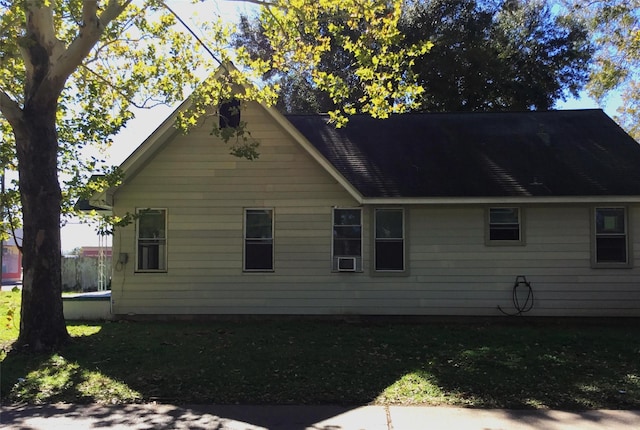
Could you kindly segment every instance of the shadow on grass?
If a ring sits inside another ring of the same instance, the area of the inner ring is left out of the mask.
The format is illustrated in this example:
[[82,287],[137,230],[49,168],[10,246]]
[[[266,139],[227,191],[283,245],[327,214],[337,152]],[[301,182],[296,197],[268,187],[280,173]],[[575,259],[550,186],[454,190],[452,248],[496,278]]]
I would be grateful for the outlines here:
[[[640,334],[635,326],[585,327],[538,326],[526,325],[358,324],[301,321],[200,323],[116,322],[93,325],[93,335],[74,337],[74,342],[58,354],[32,357],[13,350],[2,363],[2,392],[4,402],[134,403],[155,401],[167,404],[345,405],[346,409],[365,404],[427,404],[487,408],[640,409]],[[330,417],[312,416],[302,424],[311,425]]]

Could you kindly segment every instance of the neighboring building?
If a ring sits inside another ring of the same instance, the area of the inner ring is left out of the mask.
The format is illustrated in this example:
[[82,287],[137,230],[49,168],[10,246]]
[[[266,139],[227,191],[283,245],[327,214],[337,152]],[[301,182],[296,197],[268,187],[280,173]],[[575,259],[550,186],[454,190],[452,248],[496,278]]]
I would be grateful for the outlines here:
[[112,251],[111,247],[87,246],[82,246],[79,251],[78,256],[88,258],[99,258],[101,253],[103,257],[110,259],[112,256]]
[[9,240],[2,242],[2,284],[16,284],[22,282],[22,254],[19,248],[22,242],[22,228],[15,231],[15,238],[11,236]]
[[354,115],[345,128],[335,130],[324,115],[288,116],[251,102],[240,113],[259,145],[260,158],[252,162],[228,155],[228,145],[210,135],[211,121],[184,135],[174,129],[174,113],[123,164],[124,183],[92,198],[90,204],[121,216],[133,212],[141,215],[132,225],[118,229],[113,238],[114,259],[112,305],[114,315],[240,314],[437,315],[501,316],[498,306],[513,312],[512,289],[517,278],[525,275],[536,297],[530,316],[640,316],[640,146],[600,110],[506,113],[410,114],[380,120]]

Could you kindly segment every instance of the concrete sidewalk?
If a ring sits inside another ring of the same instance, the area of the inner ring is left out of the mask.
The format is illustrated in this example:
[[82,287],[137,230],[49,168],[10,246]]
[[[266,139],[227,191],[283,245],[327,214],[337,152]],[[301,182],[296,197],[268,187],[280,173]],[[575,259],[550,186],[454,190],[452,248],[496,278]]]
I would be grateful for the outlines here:
[[149,404],[112,406],[55,404],[40,406],[3,406],[0,416],[0,429],[56,430],[105,429],[131,430],[154,429],[283,430],[411,430],[415,429],[460,430],[503,430],[630,429],[640,428],[640,410],[632,411],[601,410],[597,411],[573,412],[546,410],[493,410],[438,407],[367,406],[357,407],[323,406],[268,406],[212,405],[178,406]]

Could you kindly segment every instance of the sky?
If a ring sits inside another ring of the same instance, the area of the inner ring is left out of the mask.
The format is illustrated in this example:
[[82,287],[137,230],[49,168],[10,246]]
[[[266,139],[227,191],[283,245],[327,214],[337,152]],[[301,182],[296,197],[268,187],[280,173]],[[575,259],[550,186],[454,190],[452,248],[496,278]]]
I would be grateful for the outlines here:
[[[148,110],[141,110],[136,113],[136,118],[121,132],[115,137],[113,145],[109,148],[106,159],[112,165],[120,165],[160,124],[165,118],[171,114],[173,107],[160,105]],[[63,253],[68,253],[76,248],[84,246],[98,246],[100,239],[96,232],[94,227],[82,222],[77,219],[73,219],[61,228],[61,245]],[[107,237],[106,245],[111,246],[111,237]]]
[[[135,119],[130,122],[129,126],[114,138],[114,143],[107,153],[107,161],[115,166],[121,164],[160,124],[172,111],[174,107],[158,106],[148,110],[137,111]],[[190,1],[184,0],[166,1],[186,22],[204,18],[210,14],[221,15],[230,19],[237,16],[238,11],[247,13],[252,11],[253,6],[246,3],[229,0],[208,0],[196,7],[192,6]],[[63,252],[69,252],[78,247],[99,245],[99,237],[92,226],[81,223],[77,220],[71,220],[61,229],[62,248]],[[557,102],[556,109],[583,109],[600,108],[596,102],[585,95],[562,102]],[[603,108],[608,115],[614,117],[620,101],[617,97],[611,97]],[[111,246],[111,238],[108,236],[106,244]]]

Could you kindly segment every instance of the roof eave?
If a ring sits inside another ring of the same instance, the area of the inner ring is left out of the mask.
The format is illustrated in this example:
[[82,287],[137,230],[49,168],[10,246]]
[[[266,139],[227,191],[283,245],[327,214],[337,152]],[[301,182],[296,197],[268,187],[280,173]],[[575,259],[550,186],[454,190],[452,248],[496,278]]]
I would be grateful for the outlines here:
[[605,195],[601,196],[546,196],[542,197],[530,196],[498,197],[364,197],[361,202],[364,205],[485,205],[496,204],[500,205],[507,204],[589,204],[617,204],[640,203],[640,195],[618,196]]
[[[188,96],[137,148],[120,164],[120,168],[124,176],[122,183],[117,186],[110,188],[106,191],[111,197],[117,188],[131,180],[147,163],[168,140],[180,132],[175,125],[178,115],[191,107],[193,103],[192,97]],[[218,68],[210,79],[216,79],[221,73],[225,73],[226,68],[236,68],[233,64],[229,63],[222,67]]]
[[301,147],[351,195],[359,204],[363,204],[364,198],[362,194],[338,171],[339,170],[321,154],[296,127],[274,108],[266,106],[260,103],[263,108]]
[[94,194],[87,200],[93,209],[103,213],[111,212],[113,208],[113,190],[114,189],[110,188]]
[[133,177],[147,162],[151,158],[155,155],[157,151],[162,145],[179,132],[175,125],[176,120],[180,112],[187,110],[191,106],[192,102],[189,97],[161,123],[152,134],[148,136],[138,148],[122,163],[120,167],[124,175],[124,182]]

